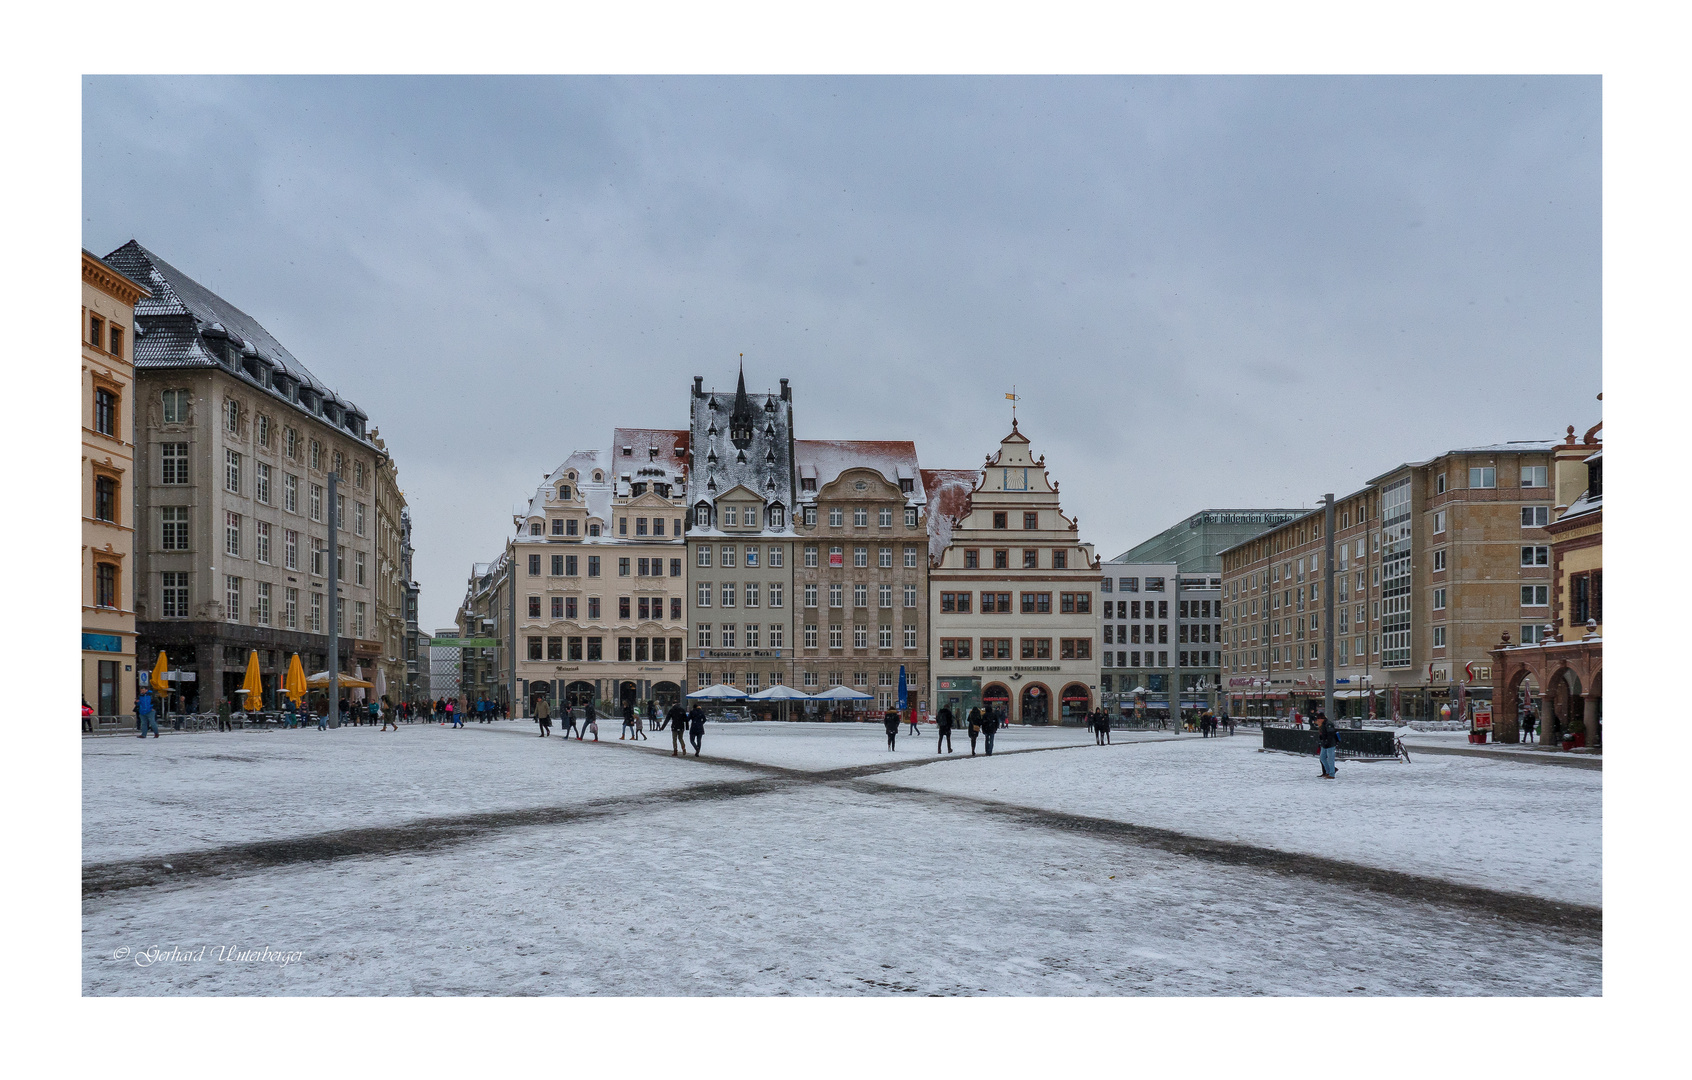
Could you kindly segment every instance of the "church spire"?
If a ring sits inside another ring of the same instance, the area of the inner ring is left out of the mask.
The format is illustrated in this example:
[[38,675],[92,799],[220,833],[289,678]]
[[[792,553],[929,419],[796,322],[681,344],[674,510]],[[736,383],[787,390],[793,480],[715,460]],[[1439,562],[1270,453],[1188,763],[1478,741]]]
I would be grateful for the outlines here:
[[735,401],[730,418],[730,440],[739,450],[745,450],[752,442],[755,419],[754,411],[747,397],[744,376],[744,354],[741,354],[740,370]]

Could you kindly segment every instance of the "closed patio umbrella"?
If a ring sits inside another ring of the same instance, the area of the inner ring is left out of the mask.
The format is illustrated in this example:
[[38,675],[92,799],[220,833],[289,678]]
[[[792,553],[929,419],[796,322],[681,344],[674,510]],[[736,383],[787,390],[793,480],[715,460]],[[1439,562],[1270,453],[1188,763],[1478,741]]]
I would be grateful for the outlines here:
[[285,680],[285,693],[295,703],[296,707],[300,705],[307,691],[307,683],[299,655],[295,652],[290,661]]
[[157,661],[149,679],[149,687],[157,693],[168,693],[168,683],[166,677],[168,663],[165,651],[161,650],[158,655]]
[[254,649],[250,654],[241,692],[245,695],[242,704],[243,709],[263,709],[263,694],[262,681],[257,653]]

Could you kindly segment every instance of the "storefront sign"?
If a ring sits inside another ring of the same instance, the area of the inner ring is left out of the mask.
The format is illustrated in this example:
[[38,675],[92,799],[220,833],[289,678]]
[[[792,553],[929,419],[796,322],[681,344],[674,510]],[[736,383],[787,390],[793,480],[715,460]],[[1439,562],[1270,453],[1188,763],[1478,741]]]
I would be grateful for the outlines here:
[[82,650],[89,651],[122,652],[122,640],[120,636],[108,634],[84,632],[82,636]]

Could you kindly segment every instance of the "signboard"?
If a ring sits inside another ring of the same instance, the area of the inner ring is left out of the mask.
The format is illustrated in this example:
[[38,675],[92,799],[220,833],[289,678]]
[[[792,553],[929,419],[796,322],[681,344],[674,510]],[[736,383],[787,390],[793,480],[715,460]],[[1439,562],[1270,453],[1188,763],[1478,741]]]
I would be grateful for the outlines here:
[[1472,728],[1477,731],[1488,730],[1492,729],[1492,714],[1490,709],[1477,709],[1473,714]]
[[82,637],[82,650],[89,651],[122,652],[122,638],[118,635],[83,632]]
[[494,638],[464,638],[435,636],[430,641],[430,647],[455,648],[498,648],[501,642]]
[[843,553],[839,552],[831,552],[829,556],[829,563],[830,567],[843,567]]

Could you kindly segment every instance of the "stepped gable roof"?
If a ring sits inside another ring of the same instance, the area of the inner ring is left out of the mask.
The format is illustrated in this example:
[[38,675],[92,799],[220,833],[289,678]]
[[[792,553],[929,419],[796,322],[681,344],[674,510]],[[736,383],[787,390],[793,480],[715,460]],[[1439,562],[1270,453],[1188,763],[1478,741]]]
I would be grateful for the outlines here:
[[218,366],[217,358],[205,345],[201,330],[221,329],[245,356],[258,356],[278,366],[302,384],[358,413],[356,407],[342,400],[254,318],[131,239],[102,260],[115,269],[151,290],[152,295],[136,305],[136,320],[149,320],[134,346],[136,367]]
[[[794,452],[801,479],[814,479],[819,490],[839,477],[842,472],[852,468],[873,468],[889,483],[895,486],[908,479],[912,482],[912,491],[907,497],[907,505],[925,506],[927,500],[914,442],[907,441],[837,440],[796,440]],[[815,492],[803,492],[800,497],[803,502],[814,498]]]

